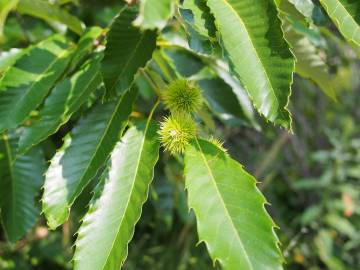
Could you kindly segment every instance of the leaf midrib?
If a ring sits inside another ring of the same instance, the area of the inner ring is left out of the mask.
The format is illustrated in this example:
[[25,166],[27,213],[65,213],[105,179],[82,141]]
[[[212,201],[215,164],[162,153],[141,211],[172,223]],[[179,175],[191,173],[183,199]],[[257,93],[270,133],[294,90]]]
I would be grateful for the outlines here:
[[137,43],[134,50],[131,54],[129,58],[125,64],[124,67],[117,77],[115,82],[110,91],[113,91],[115,89],[123,74],[134,57],[138,49],[138,48],[142,41],[145,35],[145,33],[141,33],[141,37],[139,41]]
[[[46,128],[51,131],[49,135],[47,136],[49,136],[57,132],[62,125],[66,123],[74,112],[72,108],[70,110],[70,107],[74,106],[75,102],[76,103],[84,97],[82,96],[89,86],[97,77],[99,72],[96,72],[96,75],[91,78],[84,88],[84,89],[71,104],[69,104],[68,108],[66,108],[64,112],[61,113],[60,117],[52,115],[51,116],[52,120],[58,118],[58,121],[54,122]],[[44,140],[43,136],[42,138],[37,138],[37,140],[19,153],[25,153],[34,146]],[[50,120],[43,118],[47,116],[43,116],[39,121],[40,121],[44,120],[48,122]]]
[[138,174],[138,171],[140,163],[143,153],[143,149],[145,142],[148,129],[151,120],[150,116],[149,118],[144,129],[144,134],[143,138],[141,142],[141,148],[140,146],[139,156],[137,161],[134,175],[131,187],[130,196],[128,196],[128,199],[126,203],[125,211],[120,220],[120,225],[117,232],[110,249],[110,251],[108,255],[102,268],[103,270],[105,266],[106,266],[113,249],[118,236],[122,227],[123,221],[125,217],[125,213],[127,212],[128,206],[131,200],[135,184],[136,179]]
[[[276,101],[278,106],[280,105],[280,103],[273,88],[271,81],[269,77],[266,69],[257,51],[255,45],[254,47],[253,41],[246,26],[246,25],[241,18],[234,8],[233,8],[227,0],[222,0],[230,9],[235,15],[236,18],[238,18],[238,20],[243,26],[247,34],[249,40],[252,46],[251,47],[255,53],[256,57],[260,65],[263,70],[266,77],[266,79]],[[281,111],[280,112],[282,115]]]
[[[114,109],[111,115],[111,117],[107,124],[103,133],[100,139],[100,141],[97,145],[95,149],[94,154],[92,155],[90,160],[84,171],[80,177],[79,176],[80,181],[78,186],[77,184],[77,188],[74,193],[74,194],[78,194],[77,193],[82,190],[78,190],[79,187],[90,166],[93,162],[99,151],[100,145],[102,145],[105,137],[107,134],[109,129],[112,124],[116,114],[117,114],[118,110],[119,107],[124,97],[123,95],[119,100]],[[68,205],[70,207],[75,199],[73,194],[71,201]]]
[[[64,49],[62,53],[58,56],[56,56],[54,60],[50,62],[50,63],[46,69],[42,72],[40,76],[35,79],[29,86],[26,91],[25,94],[20,97],[14,104],[14,108],[16,108],[18,105],[20,103],[28,96],[29,92],[33,90],[34,85],[38,83],[41,79],[42,80],[45,75],[57,62],[63,59],[64,55],[65,55],[69,52],[68,51],[67,49]],[[7,120],[11,119],[11,113],[7,118]]]
[[248,256],[247,252],[238,232],[228,211],[226,207],[226,205],[222,197],[218,187],[214,176],[205,156],[201,147],[198,141],[198,139],[195,139],[195,141],[200,150],[200,153],[206,168],[208,171],[210,177],[217,193],[221,203],[230,222],[231,226],[233,229],[239,241],[241,247],[244,252],[245,258],[247,263],[250,267],[251,270],[254,270],[253,266]]

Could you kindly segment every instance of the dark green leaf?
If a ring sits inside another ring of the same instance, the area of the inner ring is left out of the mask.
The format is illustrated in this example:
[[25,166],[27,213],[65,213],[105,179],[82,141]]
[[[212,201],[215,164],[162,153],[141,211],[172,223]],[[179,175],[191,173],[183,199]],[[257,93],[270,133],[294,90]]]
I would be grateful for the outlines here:
[[49,227],[53,229],[62,224],[68,218],[71,205],[84,188],[96,174],[99,168],[105,164],[108,157],[127,124],[127,121],[132,109],[132,105],[137,95],[137,90],[133,88],[116,101],[98,105],[90,114],[83,118],[66,139],[64,145],[52,160],[46,175],[43,198],[43,210],[47,219]]
[[49,136],[57,131],[60,126],[68,121],[73,113],[77,111],[81,105],[85,102],[91,93],[101,84],[100,65],[102,54],[97,54],[94,58],[89,61],[76,73],[70,78],[65,79],[58,84],[47,98],[43,107],[39,113],[39,120],[35,121],[32,125],[26,128],[21,136],[18,150],[20,155]]
[[16,151],[17,137],[15,136],[8,137],[7,135],[3,134],[0,139],[0,152],[3,156],[0,160],[0,199],[1,217],[5,232],[9,240],[14,242],[24,236],[34,225],[40,214],[40,210],[36,204],[36,198],[39,193],[43,180],[43,174],[45,170],[45,161],[42,151],[38,148],[34,148],[26,155],[20,157],[15,160],[14,155]]
[[102,63],[102,72],[108,96],[112,96],[116,94],[116,92],[121,93],[129,88],[133,81],[138,68],[143,67],[152,56],[152,54],[156,46],[156,32],[147,30],[143,32],[131,24],[136,17],[137,13],[137,8],[125,6],[120,12],[114,20],[107,37],[107,42],[104,59]]
[[157,28],[160,29],[164,28],[168,20],[173,16],[175,9],[175,0],[141,0],[139,16],[137,18],[134,23],[135,25],[144,29],[153,29]]
[[92,51],[96,44],[96,39],[99,38],[103,31],[103,29],[99,27],[93,26],[95,27],[88,28],[84,34],[81,37],[78,42],[77,48],[74,52],[74,56],[72,60],[71,64],[74,68],[77,64],[81,63],[84,58]]
[[28,118],[30,112],[35,109],[43,100],[53,86],[57,79],[62,75],[68,64],[71,58],[71,53],[68,49],[68,45],[64,37],[57,35],[42,42],[35,46],[29,48],[27,52],[23,54],[11,68],[9,68],[0,81],[0,132],[15,127]]
[[246,118],[240,106],[236,96],[233,92],[230,86],[225,83],[222,79],[218,78],[212,79],[205,79],[198,82],[203,91],[203,95],[206,99],[209,105],[211,110],[226,124],[231,126],[235,126],[246,122]]

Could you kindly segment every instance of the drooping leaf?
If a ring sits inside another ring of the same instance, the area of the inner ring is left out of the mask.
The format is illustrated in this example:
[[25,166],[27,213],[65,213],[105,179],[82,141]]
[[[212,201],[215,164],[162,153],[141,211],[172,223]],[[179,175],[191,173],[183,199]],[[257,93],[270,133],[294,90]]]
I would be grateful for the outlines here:
[[115,102],[109,102],[104,104],[100,104],[76,126],[69,136],[67,136],[64,144],[60,151],[55,155],[47,172],[44,186],[43,203],[43,211],[47,219],[49,227],[53,229],[60,225],[68,218],[71,205],[84,188],[96,174],[98,170],[105,162],[122,133],[127,124],[127,121],[132,109],[132,105],[137,95],[137,88],[133,88],[121,97]]
[[6,19],[10,11],[15,8],[19,0],[0,0],[0,41],[2,41],[3,37],[3,30]]
[[135,25],[144,29],[156,29],[154,28],[163,29],[168,21],[173,15],[175,10],[175,0],[140,0],[140,10],[138,16],[134,22]]
[[23,54],[11,68],[9,68],[0,80],[0,133],[6,129],[14,128],[28,118],[30,112],[36,108],[43,100],[56,81],[62,74],[66,68],[71,58],[71,54],[67,47],[69,47],[64,37],[56,35],[34,46],[29,48],[27,52]]
[[0,160],[0,199],[1,219],[7,237],[10,241],[15,242],[26,234],[34,225],[40,214],[40,210],[36,203],[36,198],[39,193],[43,180],[43,175],[45,168],[45,161],[42,151],[38,148],[34,148],[27,154],[16,159],[15,158],[17,140],[17,136],[9,136],[2,134],[0,140],[0,153],[4,154]]
[[198,232],[200,241],[205,242],[209,252],[214,261],[219,261],[224,270],[242,269],[247,270],[270,270],[282,269],[282,257],[277,244],[278,240],[273,230],[274,224],[264,207],[265,199],[256,186],[256,181],[253,176],[247,173],[239,163],[229,157],[223,150],[211,143],[203,140],[194,140],[185,151],[185,181],[188,197],[189,207],[193,209],[196,215]]
[[153,178],[154,171],[154,167],[158,159],[159,149],[159,143],[156,131],[156,125],[149,119],[146,124],[142,122],[136,124],[127,131],[125,135],[112,153],[109,173],[105,175],[105,185],[101,195],[97,201],[91,206],[88,213],[84,218],[78,233],[78,238],[76,242],[76,249],[74,257],[74,269],[79,270],[111,270],[120,269],[127,256],[127,246],[133,236],[135,225],[140,218],[142,206],[147,199],[150,184]]
[[304,3],[300,4],[300,2],[296,1],[283,0],[278,3],[278,7],[281,12],[280,16],[283,26],[285,38],[289,43],[296,59],[296,72],[301,76],[305,78],[310,79],[317,84],[326,95],[335,100],[336,100],[336,94],[332,82],[333,80],[325,61],[317,48],[306,34],[299,30],[306,29],[307,31],[307,26],[306,18],[295,8],[294,4],[302,5],[307,5]]
[[324,93],[336,101],[336,94],[332,82],[332,77],[324,60],[320,55],[317,48],[314,45],[307,37],[302,35],[294,30],[289,24],[285,28],[285,36],[287,40],[291,45],[294,54],[296,58],[296,72],[302,77],[310,79],[316,83],[321,89]]
[[277,11],[273,1],[263,0],[254,1],[254,0],[241,1],[233,0],[208,0],[207,4],[214,15],[218,29],[229,59],[233,65],[234,70],[247,90],[255,106],[268,120],[287,128],[291,128],[291,118],[287,108],[288,100],[290,95],[294,65],[294,58],[291,53],[287,42],[284,40],[281,28],[281,23],[277,15]]
[[145,66],[146,62],[151,59],[152,54],[156,46],[156,31],[142,31],[131,24],[136,17],[138,10],[134,7],[125,6],[119,13],[112,24],[107,37],[107,43],[105,51],[105,55],[102,64],[102,73],[107,92],[107,96],[112,96],[116,94],[116,92],[121,93],[128,89],[134,80],[134,76],[139,68]]
[[352,42],[358,46],[360,46],[360,1],[356,0],[320,0],[320,2],[327,12],[330,17],[344,37],[351,42]]
[[65,10],[57,5],[45,0],[19,0],[17,7],[17,11],[23,14],[29,15],[35,17],[37,17],[49,22],[57,21],[67,26],[71,30],[76,33],[80,35],[83,31],[83,23],[76,17],[70,14]]
[[58,83],[46,100],[44,105],[39,113],[39,119],[30,126],[25,128],[19,142],[18,154],[22,154],[35,145],[57,131],[59,127],[68,121],[73,113],[76,112],[89,96],[102,82],[100,72],[100,62],[102,58],[102,54],[101,53],[94,56],[94,58],[89,61],[76,73],[70,78],[65,79]]

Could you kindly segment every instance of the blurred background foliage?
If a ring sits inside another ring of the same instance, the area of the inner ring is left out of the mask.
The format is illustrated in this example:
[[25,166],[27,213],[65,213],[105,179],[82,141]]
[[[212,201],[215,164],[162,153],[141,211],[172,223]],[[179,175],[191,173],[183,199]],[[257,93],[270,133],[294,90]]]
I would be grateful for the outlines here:
[[[259,186],[271,203],[267,208],[281,229],[277,230],[287,262],[284,268],[295,270],[299,269],[316,270],[324,269],[339,270],[360,269],[360,84],[358,52],[346,44],[319,4],[314,1],[311,17],[312,31],[299,31],[311,41],[328,65],[330,74],[329,81],[336,93],[337,103],[330,99],[312,82],[295,75],[290,107],[293,117],[293,135],[276,127],[253,114],[244,122],[243,111],[232,108],[233,92],[227,90],[228,86],[221,78],[212,78],[211,71],[204,67],[204,59],[179,46],[174,50],[164,51],[168,66],[176,66],[177,71],[186,77],[200,78],[199,84],[208,90],[204,93],[218,118],[212,118],[207,112],[203,111],[203,121],[214,134],[226,142],[225,146],[233,157],[237,159],[261,182]],[[136,228],[134,239],[130,244],[129,253],[124,269],[199,269],[215,269],[203,244],[197,245],[196,223],[193,214],[188,211],[182,173],[183,161],[165,154],[158,164],[149,200],[144,207],[142,217]],[[72,246],[79,223],[84,214],[91,194],[86,190],[77,201],[70,220],[62,227],[52,232],[48,231],[43,220],[24,239],[13,245],[5,243],[4,233],[0,230],[0,269],[15,269],[19,270],[36,269],[42,270],[71,269]],[[11,12],[4,27],[4,33],[0,46],[0,68],[23,48],[65,29],[59,24],[50,24],[26,15]],[[105,28],[120,9],[120,1],[101,0],[54,0],[79,18],[88,26],[99,25]],[[181,27],[175,22],[165,29],[164,40],[181,41]],[[146,81],[139,77],[137,81],[146,108],[147,101],[153,99],[154,95]],[[215,88],[228,92],[228,98],[217,102]],[[50,158],[55,148],[47,145],[43,147]],[[207,50],[202,39],[192,41],[199,44],[199,50]],[[59,137],[53,136],[54,145],[60,144]],[[66,32],[69,37],[76,40],[74,33]],[[182,14],[185,19],[187,10],[182,10]],[[155,66],[155,70],[163,67]]]

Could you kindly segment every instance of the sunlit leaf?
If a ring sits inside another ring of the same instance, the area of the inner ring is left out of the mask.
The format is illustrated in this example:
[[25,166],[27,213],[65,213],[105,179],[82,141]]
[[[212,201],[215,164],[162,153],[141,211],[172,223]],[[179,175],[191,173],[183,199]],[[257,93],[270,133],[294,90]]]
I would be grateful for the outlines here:
[[29,113],[37,107],[43,100],[53,86],[56,81],[62,74],[66,68],[71,58],[71,51],[68,50],[69,46],[64,37],[57,35],[29,48],[16,62],[12,67],[7,70],[0,81],[0,132],[6,129],[13,128],[20,124],[29,117]]
[[135,25],[140,27],[144,29],[153,29],[157,28],[160,29],[164,28],[167,22],[172,16],[175,10],[175,0],[140,0],[140,8],[139,15],[134,22]]
[[73,113],[77,111],[82,104],[86,101],[89,96],[102,82],[100,74],[100,62],[103,54],[98,54],[84,65],[81,69],[70,78],[65,79],[56,85],[51,94],[47,98],[44,105],[39,113],[39,119],[26,128],[20,138],[18,152],[21,154],[25,152],[30,148],[45,139],[52,134],[56,132],[61,125],[67,122]]
[[256,186],[256,181],[253,176],[247,173],[239,163],[232,159],[219,147],[209,142],[202,140],[194,140],[185,151],[185,177],[189,206],[195,212],[200,243],[204,242],[213,260],[219,262],[223,269],[228,270],[236,269],[263,270],[270,270],[282,269],[282,257],[278,245],[278,240],[274,232],[274,224],[264,207],[265,199]]
[[129,129],[114,150],[110,159],[109,172],[104,175],[105,179],[105,184],[101,195],[90,207],[89,211],[85,217],[78,233],[78,238],[76,242],[76,249],[74,257],[74,268],[77,270],[91,270],[120,269],[127,256],[128,243],[133,237],[135,225],[140,218],[142,206],[147,199],[150,184],[153,178],[154,172],[154,167],[158,159],[159,149],[159,142],[157,134],[157,126],[150,119],[145,123],[138,123]]
[[295,62],[288,45],[284,39],[280,23],[275,5],[272,1],[264,0],[251,1],[223,0],[208,0],[207,3],[216,20],[216,24],[220,33],[226,51],[235,71],[247,90],[255,106],[268,120],[287,128],[291,128],[291,118],[287,108]]
[[360,6],[360,1],[356,0],[320,0],[320,2],[326,10],[328,14],[344,37],[348,40],[359,46],[360,46],[360,11],[359,13]]
[[134,88],[114,102],[110,102],[97,105],[88,115],[83,118],[66,139],[62,148],[56,153],[46,174],[43,198],[43,211],[47,219],[49,227],[53,229],[62,224],[68,218],[71,205],[84,188],[96,174],[99,168],[105,164],[108,157],[125,128],[132,109],[132,105],[137,95],[137,90]]
[[76,33],[80,35],[83,31],[83,23],[76,17],[70,14],[65,10],[60,7],[45,0],[19,0],[17,7],[17,11],[24,14],[40,18],[51,23],[51,22],[56,21],[61,23],[65,25],[70,29]]

